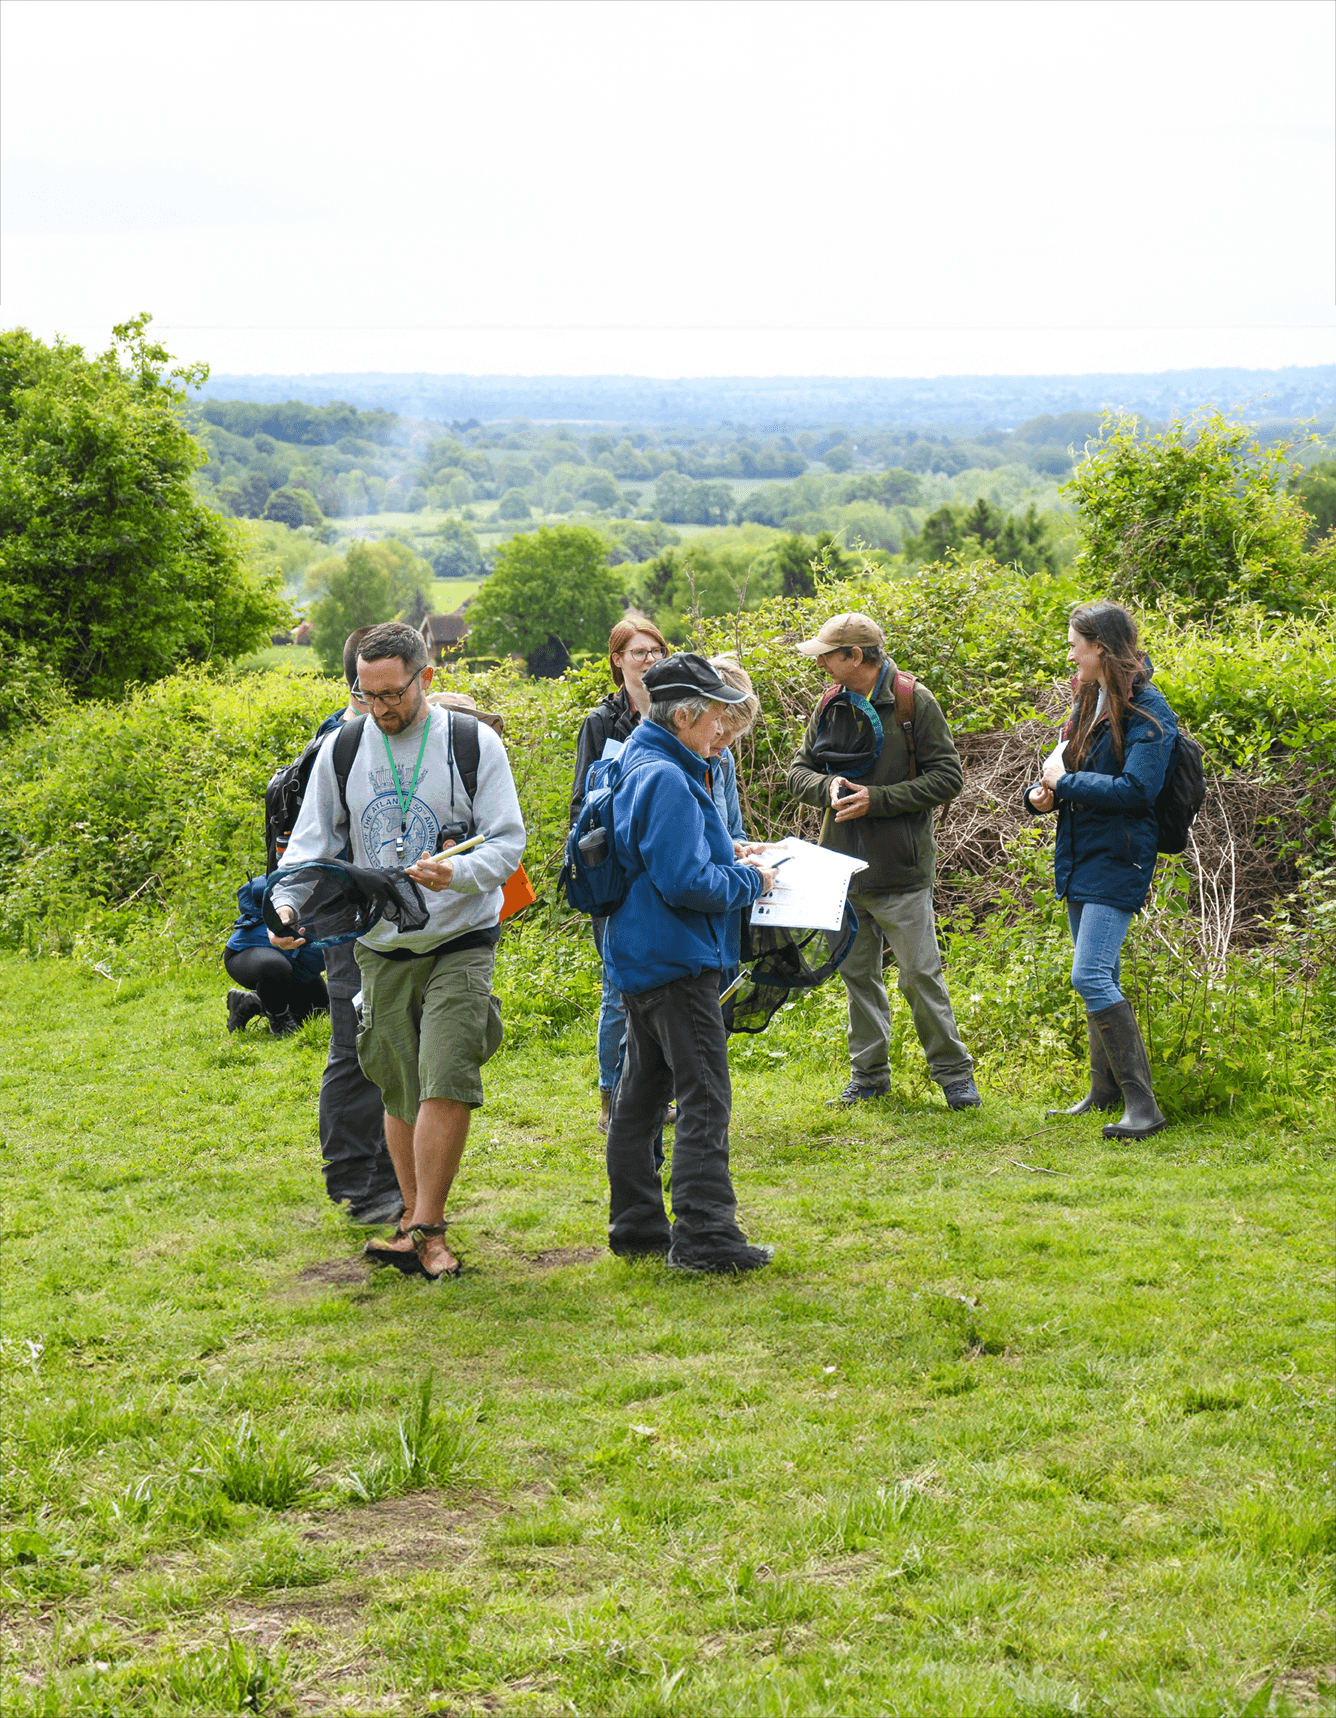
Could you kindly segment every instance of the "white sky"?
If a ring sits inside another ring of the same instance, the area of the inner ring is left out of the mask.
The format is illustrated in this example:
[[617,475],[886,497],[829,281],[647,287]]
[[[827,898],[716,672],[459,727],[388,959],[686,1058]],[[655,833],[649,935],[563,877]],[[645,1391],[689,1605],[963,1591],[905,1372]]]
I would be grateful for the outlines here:
[[146,308],[171,349],[223,372],[402,371],[677,375],[1041,373],[1336,362],[1335,8],[1325,0],[856,0],[542,0],[295,0],[8,0],[0,9],[0,151],[3,161],[0,321],[101,346],[113,322]]

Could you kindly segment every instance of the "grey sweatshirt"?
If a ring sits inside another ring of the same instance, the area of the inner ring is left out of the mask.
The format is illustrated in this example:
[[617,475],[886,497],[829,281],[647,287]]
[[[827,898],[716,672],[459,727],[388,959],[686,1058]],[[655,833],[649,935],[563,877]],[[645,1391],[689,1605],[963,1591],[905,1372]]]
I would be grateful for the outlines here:
[[[319,751],[283,861],[285,867],[343,855],[349,845],[355,865],[382,870],[415,863],[424,851],[434,852],[442,824],[469,819],[488,840],[455,861],[451,887],[441,892],[422,890],[431,915],[422,931],[403,935],[383,919],[362,939],[369,947],[425,950],[465,932],[498,924],[503,886],[521,862],[526,835],[504,743],[486,723],[478,723],[479,758],[476,801],[470,801],[456,762],[450,760],[450,712],[429,705],[423,719],[399,735],[387,736],[368,717],[347,782],[348,814],[343,810],[335,774],[333,736]],[[408,811],[403,860],[394,851],[401,835],[401,811],[386,750],[387,740],[406,793],[412,780],[425,719],[430,725],[417,782]],[[279,886],[273,893],[277,903],[301,906]]]

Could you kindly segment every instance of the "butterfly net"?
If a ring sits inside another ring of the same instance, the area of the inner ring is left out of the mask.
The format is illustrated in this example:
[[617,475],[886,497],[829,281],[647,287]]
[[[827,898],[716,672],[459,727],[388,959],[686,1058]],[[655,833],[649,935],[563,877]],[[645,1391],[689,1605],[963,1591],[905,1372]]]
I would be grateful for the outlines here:
[[742,927],[742,973],[737,986],[723,1001],[724,1024],[728,1033],[758,1033],[765,1030],[776,1011],[793,997],[812,990],[835,973],[848,954],[858,929],[858,918],[846,900],[843,921],[838,932],[750,924],[745,916]]
[[[420,888],[401,867],[375,871],[331,859],[281,868],[268,876],[263,903],[264,922],[276,935],[301,936],[309,947],[344,945],[364,935],[384,918],[402,932],[420,931],[428,924],[428,911]],[[278,906],[291,906],[297,910],[296,927],[279,918]]]

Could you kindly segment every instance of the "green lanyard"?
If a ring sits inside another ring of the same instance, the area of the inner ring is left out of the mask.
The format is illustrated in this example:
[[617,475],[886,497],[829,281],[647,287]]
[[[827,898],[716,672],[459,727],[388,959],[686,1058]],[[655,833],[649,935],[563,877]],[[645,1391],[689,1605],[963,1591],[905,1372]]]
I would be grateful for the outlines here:
[[393,776],[401,817],[401,835],[395,845],[396,860],[402,862],[405,855],[405,839],[407,831],[407,817],[415,794],[430,726],[430,708],[428,708],[412,780],[408,790],[405,795],[398,769],[389,745],[388,737],[382,732],[382,739]]

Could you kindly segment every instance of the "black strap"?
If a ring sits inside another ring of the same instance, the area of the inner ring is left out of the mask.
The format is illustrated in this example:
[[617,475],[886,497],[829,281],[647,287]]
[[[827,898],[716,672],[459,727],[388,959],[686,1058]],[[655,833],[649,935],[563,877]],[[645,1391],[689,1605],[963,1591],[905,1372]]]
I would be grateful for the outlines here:
[[333,761],[340,798],[345,815],[350,817],[347,793],[347,785],[352,766],[357,754],[367,716],[361,715],[343,723],[337,732],[334,743]]
[[476,799],[480,749],[477,718],[468,712],[452,710],[449,714],[453,756],[463,784],[471,802]]

